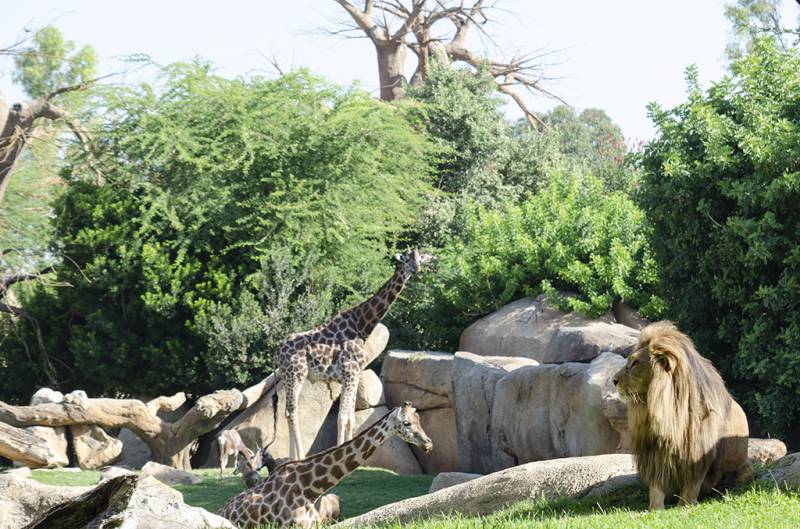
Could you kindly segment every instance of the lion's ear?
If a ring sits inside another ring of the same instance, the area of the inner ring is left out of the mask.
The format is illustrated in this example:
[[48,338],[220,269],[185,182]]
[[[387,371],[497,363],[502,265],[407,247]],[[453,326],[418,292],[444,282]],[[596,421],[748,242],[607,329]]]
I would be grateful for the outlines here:
[[670,348],[652,347],[651,346],[650,355],[654,363],[660,367],[666,372],[669,373],[673,372],[678,364],[679,360],[674,350]]

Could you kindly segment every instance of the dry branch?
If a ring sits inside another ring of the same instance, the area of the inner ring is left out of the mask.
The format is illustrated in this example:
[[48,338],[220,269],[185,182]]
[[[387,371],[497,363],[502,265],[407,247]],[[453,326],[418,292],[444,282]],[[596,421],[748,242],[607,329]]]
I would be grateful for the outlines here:
[[10,460],[19,462],[32,468],[51,467],[56,458],[47,442],[40,437],[23,429],[0,422],[0,456]]

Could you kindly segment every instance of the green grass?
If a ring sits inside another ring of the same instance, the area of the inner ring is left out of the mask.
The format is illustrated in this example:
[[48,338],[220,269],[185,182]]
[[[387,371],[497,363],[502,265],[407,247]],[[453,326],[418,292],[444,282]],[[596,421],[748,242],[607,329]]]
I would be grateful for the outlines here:
[[[393,472],[376,468],[359,468],[331,491],[340,496],[343,517],[352,517],[386,504],[427,493],[433,477],[424,475],[404,476],[398,475]],[[217,469],[202,469],[191,472],[203,477],[203,481],[193,485],[175,485],[174,488],[182,493],[186,503],[215,512],[230,498],[243,490],[242,481],[239,475],[232,475],[229,468],[221,479]],[[54,470],[33,470],[32,475],[33,479],[46,484],[57,485],[84,486],[97,484],[101,473],[93,471],[74,472]]]
[[[706,499],[696,506],[674,507],[655,513],[647,511],[647,491],[641,486],[623,489],[607,496],[577,500],[562,499],[521,502],[491,515],[480,517],[458,515],[440,516],[403,525],[388,525],[413,529],[633,529],[800,529],[800,490],[781,490],[763,483],[751,485],[715,498]],[[382,469],[360,468],[334,489],[341,499],[343,517],[349,518],[386,504],[426,493],[431,481],[431,476],[401,476]],[[185,502],[215,512],[229,498],[242,490],[240,477],[230,474],[230,469],[221,480],[216,469],[193,471],[204,478],[203,482],[193,485],[181,485],[174,487],[183,493]],[[98,472],[35,471],[32,478],[44,483],[64,485],[94,485],[100,477]]]

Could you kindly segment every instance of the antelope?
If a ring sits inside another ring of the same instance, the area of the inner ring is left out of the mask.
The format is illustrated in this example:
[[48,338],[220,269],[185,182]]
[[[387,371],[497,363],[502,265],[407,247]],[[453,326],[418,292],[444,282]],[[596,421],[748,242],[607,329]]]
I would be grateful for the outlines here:
[[237,431],[232,429],[221,431],[217,437],[217,441],[220,457],[220,478],[223,474],[223,470],[227,467],[228,457],[232,455],[236,456],[241,453],[248,461],[254,461],[255,453],[246,446]]

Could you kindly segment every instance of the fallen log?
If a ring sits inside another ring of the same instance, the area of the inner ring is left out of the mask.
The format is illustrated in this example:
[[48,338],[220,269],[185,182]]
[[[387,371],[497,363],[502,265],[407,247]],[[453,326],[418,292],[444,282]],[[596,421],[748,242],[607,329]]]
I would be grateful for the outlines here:
[[10,460],[18,462],[32,468],[57,467],[57,454],[53,454],[47,441],[23,429],[0,422],[0,456]]

